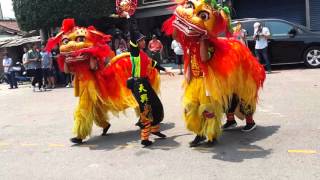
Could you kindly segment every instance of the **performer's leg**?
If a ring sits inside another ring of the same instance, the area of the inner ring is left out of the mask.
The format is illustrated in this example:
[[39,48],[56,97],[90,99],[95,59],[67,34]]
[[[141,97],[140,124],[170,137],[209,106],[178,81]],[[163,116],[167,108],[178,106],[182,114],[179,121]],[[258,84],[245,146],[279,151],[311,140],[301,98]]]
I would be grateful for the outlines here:
[[151,126],[151,132],[152,134],[157,136],[161,138],[166,138],[166,135],[160,132],[160,124],[153,126]]
[[253,115],[247,115],[246,118],[246,126],[242,128],[242,131],[245,132],[249,132],[255,129],[256,128],[256,124],[253,119]]
[[255,110],[256,109],[249,105],[246,105],[242,100],[240,103],[240,111],[241,111],[246,115],[245,120],[246,118],[246,127],[245,125],[242,129],[243,132],[249,132],[255,129],[256,127],[256,125],[253,119],[253,115]]
[[[208,140],[207,144],[212,145],[216,140],[221,133],[221,117],[220,117],[223,112],[222,107],[220,111],[219,109],[218,105],[211,102],[209,97],[202,97],[200,100],[201,104],[199,108],[199,115],[201,112],[201,129],[200,133],[201,135],[206,137]],[[217,114],[218,116],[214,115]]]
[[191,81],[186,88],[183,101],[184,107],[184,117],[186,124],[187,129],[191,131],[196,134],[195,138],[189,143],[190,147],[194,147],[199,146],[202,142],[206,140],[206,136],[202,133],[203,127],[203,118],[200,112],[200,115],[199,113],[200,97],[200,93],[206,93],[201,91],[203,91],[202,85],[203,86],[204,85],[202,80],[196,78],[191,80]]
[[206,121],[209,127],[209,128],[207,126],[207,129],[210,129],[206,134],[207,134],[208,140],[207,145],[212,146],[216,141],[216,139],[221,132],[220,128],[220,124],[218,123],[217,122],[217,118],[216,118],[214,113],[206,110],[203,114]]
[[82,140],[86,138],[91,132],[93,123],[93,117],[89,115],[89,112],[85,112],[81,107],[78,107],[74,115],[74,122],[73,131],[76,136],[70,139],[71,141],[72,142],[78,144],[82,143]]
[[222,129],[226,130],[231,129],[237,126],[237,124],[235,120],[235,116],[234,113],[239,102],[238,97],[234,94],[230,102],[230,107],[227,112],[226,115],[227,119],[226,123],[222,126]]
[[211,95],[207,92],[204,84],[203,79],[201,79],[202,83],[201,84],[201,91],[198,93],[200,105],[199,107],[198,114],[200,115],[201,121],[201,129],[200,134],[204,136],[208,139],[208,143],[212,145],[216,140],[221,133],[221,117],[223,113],[223,107],[217,102],[211,99]]
[[74,143],[82,143],[82,140],[86,138],[91,132],[93,123],[94,115],[92,111],[94,105],[90,96],[89,92],[85,89],[84,88],[83,92],[79,98],[79,103],[77,108],[74,114],[74,124],[73,131],[75,135],[76,133],[76,137],[75,137],[70,140]]
[[105,136],[107,132],[111,126],[112,125],[108,122],[108,118],[107,113],[108,109],[106,107],[104,108],[101,102],[96,104],[94,116],[95,116],[94,119],[95,124],[100,127],[103,128],[103,131],[101,135],[104,136]]
[[143,117],[145,115],[142,115],[141,118],[141,123],[142,123],[144,127],[145,128],[141,129],[141,144],[145,146],[148,146],[152,144],[152,141],[149,140],[149,138],[151,130],[151,120],[150,122],[147,118]]

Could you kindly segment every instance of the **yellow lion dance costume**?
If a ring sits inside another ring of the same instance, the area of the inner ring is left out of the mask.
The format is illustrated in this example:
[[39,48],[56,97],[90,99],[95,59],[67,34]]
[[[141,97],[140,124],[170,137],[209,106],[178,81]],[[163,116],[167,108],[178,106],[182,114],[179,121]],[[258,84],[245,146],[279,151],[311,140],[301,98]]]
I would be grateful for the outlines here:
[[262,86],[265,79],[265,72],[263,68],[252,54],[248,48],[236,40],[224,38],[218,38],[218,35],[224,31],[229,36],[230,22],[229,10],[217,4],[215,0],[179,0],[173,16],[164,23],[163,28],[167,35],[171,35],[180,42],[184,51],[185,75],[186,79],[183,103],[185,111],[184,116],[187,128],[198,136],[190,143],[191,148],[197,146],[207,139],[210,145],[221,133],[221,121],[223,114],[227,112],[230,117],[235,113],[236,109],[240,109],[238,114],[242,114],[246,117],[247,123],[251,129],[255,126],[252,116],[255,111],[258,98],[258,91]]
[[[49,39],[46,48],[47,51],[51,51],[52,48],[59,44],[60,53],[58,59],[59,68],[67,72],[71,72],[74,76],[74,86],[75,96],[79,98],[79,102],[74,114],[74,124],[73,131],[76,137],[71,138],[71,142],[79,144],[91,133],[93,122],[98,126],[103,128],[102,135],[106,135],[110,125],[107,115],[108,112],[116,113],[130,107],[136,108],[138,105],[131,92],[126,86],[126,81],[131,75],[131,71],[132,67],[129,54],[124,54],[114,57],[114,53],[106,43],[110,40],[111,36],[102,33],[98,31],[92,26],[87,28],[75,26],[74,19],[64,19],[61,30],[56,37]],[[160,81],[159,74],[155,68],[149,75],[152,86],[158,91]]]

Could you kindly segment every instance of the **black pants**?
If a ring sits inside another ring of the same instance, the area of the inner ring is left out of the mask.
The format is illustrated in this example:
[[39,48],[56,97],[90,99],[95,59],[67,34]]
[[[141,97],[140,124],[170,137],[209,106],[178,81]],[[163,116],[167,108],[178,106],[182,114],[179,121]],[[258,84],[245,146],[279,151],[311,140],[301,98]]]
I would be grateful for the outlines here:
[[40,89],[42,87],[43,83],[43,76],[42,69],[40,68],[37,69],[33,70],[32,74],[33,73],[32,87],[33,86],[37,85],[35,84],[38,83]]
[[231,100],[229,102],[229,109],[227,109],[227,113],[234,113],[239,103],[240,107],[240,112],[247,116],[253,115],[254,111],[250,105],[246,105],[246,104],[243,100],[239,99],[239,97],[235,94],[233,94],[233,96]]
[[152,118],[152,126],[159,124],[163,119],[164,117],[164,113],[163,106],[159,98],[156,93],[151,86],[149,82],[146,78],[134,78],[128,81],[132,81],[131,84],[130,88],[135,98],[139,105],[140,111],[141,114],[144,110],[146,105],[152,106],[151,107],[151,111],[148,116],[151,120]]
[[5,74],[10,85],[10,88],[16,87],[17,89],[17,81],[15,77],[15,72],[7,72],[9,73],[5,73]]
[[270,71],[271,71],[271,66],[268,55],[268,47],[267,47],[263,49],[255,49],[255,52],[256,56],[259,60],[262,65],[263,60],[265,62],[267,70]]
[[181,65],[183,64],[183,55],[176,55],[176,64]]

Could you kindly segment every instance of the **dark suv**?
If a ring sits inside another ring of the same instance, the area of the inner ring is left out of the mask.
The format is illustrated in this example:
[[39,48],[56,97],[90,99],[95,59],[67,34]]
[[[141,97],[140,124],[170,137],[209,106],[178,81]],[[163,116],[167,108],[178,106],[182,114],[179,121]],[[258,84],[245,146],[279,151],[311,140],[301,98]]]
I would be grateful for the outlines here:
[[289,64],[305,63],[306,66],[313,68],[320,67],[320,33],[312,32],[307,28],[303,26],[283,20],[279,19],[264,19],[249,18],[245,19],[238,19],[233,21],[233,25],[236,21],[241,22],[243,28],[247,31],[248,35],[247,39],[249,47],[254,54],[254,49],[255,43],[253,39],[253,24],[256,22],[260,22],[264,26],[269,28],[271,34],[271,38],[269,40],[269,50],[270,60],[272,65]]

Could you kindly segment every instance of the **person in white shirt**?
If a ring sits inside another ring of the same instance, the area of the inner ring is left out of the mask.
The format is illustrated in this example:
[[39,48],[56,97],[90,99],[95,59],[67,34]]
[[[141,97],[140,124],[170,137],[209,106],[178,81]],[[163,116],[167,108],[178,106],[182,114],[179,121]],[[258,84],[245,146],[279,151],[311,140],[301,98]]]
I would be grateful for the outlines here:
[[182,70],[183,60],[183,50],[180,43],[175,40],[173,40],[171,45],[171,49],[173,49],[175,54],[176,54],[176,64],[177,64],[180,71],[179,75],[182,75],[183,74]]
[[258,22],[254,23],[254,37],[253,35],[255,42],[255,53],[257,58],[258,58],[261,64],[262,60],[265,62],[268,73],[271,73],[271,67],[268,55],[268,39],[269,39],[271,35],[269,29],[266,27],[262,27],[261,23]]
[[18,88],[17,83],[15,76],[15,73],[12,68],[13,64],[13,63],[12,59],[8,56],[8,53],[5,53],[3,60],[3,62],[4,72],[7,78],[10,85],[10,88],[8,89]]

